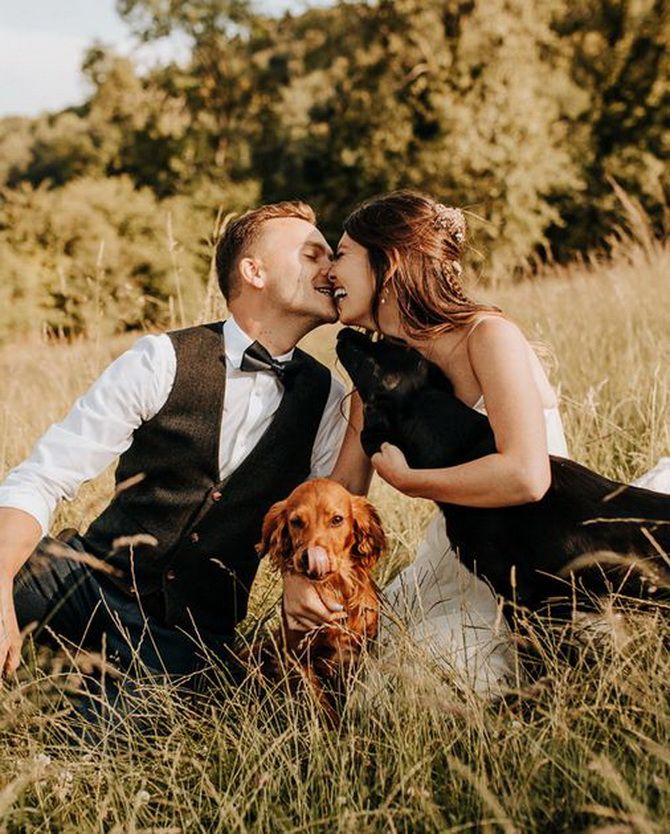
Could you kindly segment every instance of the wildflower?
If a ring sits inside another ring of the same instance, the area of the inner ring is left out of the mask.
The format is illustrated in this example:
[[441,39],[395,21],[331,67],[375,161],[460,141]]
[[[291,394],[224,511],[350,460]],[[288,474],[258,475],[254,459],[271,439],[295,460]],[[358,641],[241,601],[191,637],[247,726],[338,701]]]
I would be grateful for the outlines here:
[[34,758],[34,762],[38,769],[42,770],[51,764],[51,757],[44,753],[38,753]]
[[57,797],[59,801],[63,801],[70,795],[74,780],[74,775],[70,769],[63,769],[58,773],[55,791]]

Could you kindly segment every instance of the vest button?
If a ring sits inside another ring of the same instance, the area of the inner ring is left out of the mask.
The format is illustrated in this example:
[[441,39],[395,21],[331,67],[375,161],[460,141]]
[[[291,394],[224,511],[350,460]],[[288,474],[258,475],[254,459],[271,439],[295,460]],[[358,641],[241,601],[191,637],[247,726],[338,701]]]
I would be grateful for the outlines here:
[[193,531],[190,535],[190,540],[192,543],[196,543],[199,541],[200,537],[198,533]]
[[213,501],[219,501],[222,497],[222,492],[217,490],[217,491],[212,492],[211,497]]
[[165,578],[170,581],[174,580],[176,577],[176,572],[172,569],[168,569],[165,573]]

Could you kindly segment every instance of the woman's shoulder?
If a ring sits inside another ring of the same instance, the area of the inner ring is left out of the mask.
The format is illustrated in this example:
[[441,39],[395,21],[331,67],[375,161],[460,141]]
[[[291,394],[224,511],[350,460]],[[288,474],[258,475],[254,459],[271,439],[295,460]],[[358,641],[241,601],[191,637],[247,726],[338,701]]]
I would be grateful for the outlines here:
[[538,356],[518,325],[506,316],[485,314],[479,317],[473,322],[467,336],[467,352],[476,374],[475,364],[489,361],[492,356],[500,356],[504,353],[509,353],[511,357],[516,356],[520,362],[528,361],[532,375],[537,386],[545,410],[558,407],[558,399]]
[[468,348],[472,345],[485,345],[492,342],[513,340],[519,342],[528,343],[519,326],[513,321],[503,314],[496,314],[486,313],[475,317],[467,327],[465,338],[465,343]]

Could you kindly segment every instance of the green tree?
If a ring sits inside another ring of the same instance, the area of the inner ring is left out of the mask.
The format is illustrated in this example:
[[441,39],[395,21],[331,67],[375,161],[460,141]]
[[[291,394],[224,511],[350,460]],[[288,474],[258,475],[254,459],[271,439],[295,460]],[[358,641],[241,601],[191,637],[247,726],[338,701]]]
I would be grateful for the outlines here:
[[[13,329],[47,326],[69,333],[97,330],[118,332],[155,323],[167,325],[173,317],[170,299],[181,296],[183,309],[189,320],[196,315],[201,300],[209,253],[203,243],[208,234],[204,224],[212,221],[206,212],[195,213],[189,200],[177,198],[159,203],[149,188],[137,189],[128,176],[103,179],[79,178],[58,189],[49,189],[45,183],[36,189],[28,184],[2,192],[0,202],[0,262],[2,266],[4,301],[17,307],[5,319],[5,327]],[[174,238],[182,244],[168,240],[168,216]]]
[[274,199],[298,190],[320,205],[333,232],[347,207],[372,193],[402,186],[421,187],[452,203],[470,207],[486,221],[478,231],[483,251],[493,252],[492,277],[508,276],[546,242],[545,228],[561,219],[553,202],[557,195],[580,186],[579,168],[566,147],[566,124],[563,114],[570,99],[573,107],[584,108],[588,102],[571,80],[558,37],[551,27],[551,2],[528,3],[523,0],[474,0],[446,3],[435,0],[381,0],[376,3],[341,4],[330,10],[313,10],[295,20],[286,18],[279,30],[275,61],[282,57],[287,78],[264,121],[255,161],[264,181],[264,197]]
[[611,176],[630,194],[640,199],[647,212],[661,226],[670,195],[670,0],[586,0],[578,4],[566,3],[554,25],[569,50],[573,80],[589,95],[589,106],[572,124],[571,141],[568,147],[582,167],[586,186],[585,193],[574,192],[564,195],[559,206],[564,222],[563,228],[550,230],[551,237],[558,252],[566,256],[577,249],[584,250],[599,243],[619,217],[619,207],[609,181]]

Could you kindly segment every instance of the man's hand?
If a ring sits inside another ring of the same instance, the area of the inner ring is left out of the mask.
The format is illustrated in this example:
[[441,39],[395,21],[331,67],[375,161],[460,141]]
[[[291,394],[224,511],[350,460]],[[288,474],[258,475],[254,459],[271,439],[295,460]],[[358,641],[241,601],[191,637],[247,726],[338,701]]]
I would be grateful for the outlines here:
[[318,592],[314,583],[304,576],[290,573],[284,576],[283,606],[288,626],[293,630],[302,631],[308,631],[328,623],[336,622],[346,618],[346,613],[340,604],[327,598],[323,598]]
[[13,598],[13,582],[3,582],[0,591],[0,676],[7,677],[11,675],[19,668],[22,638],[17,621]]

